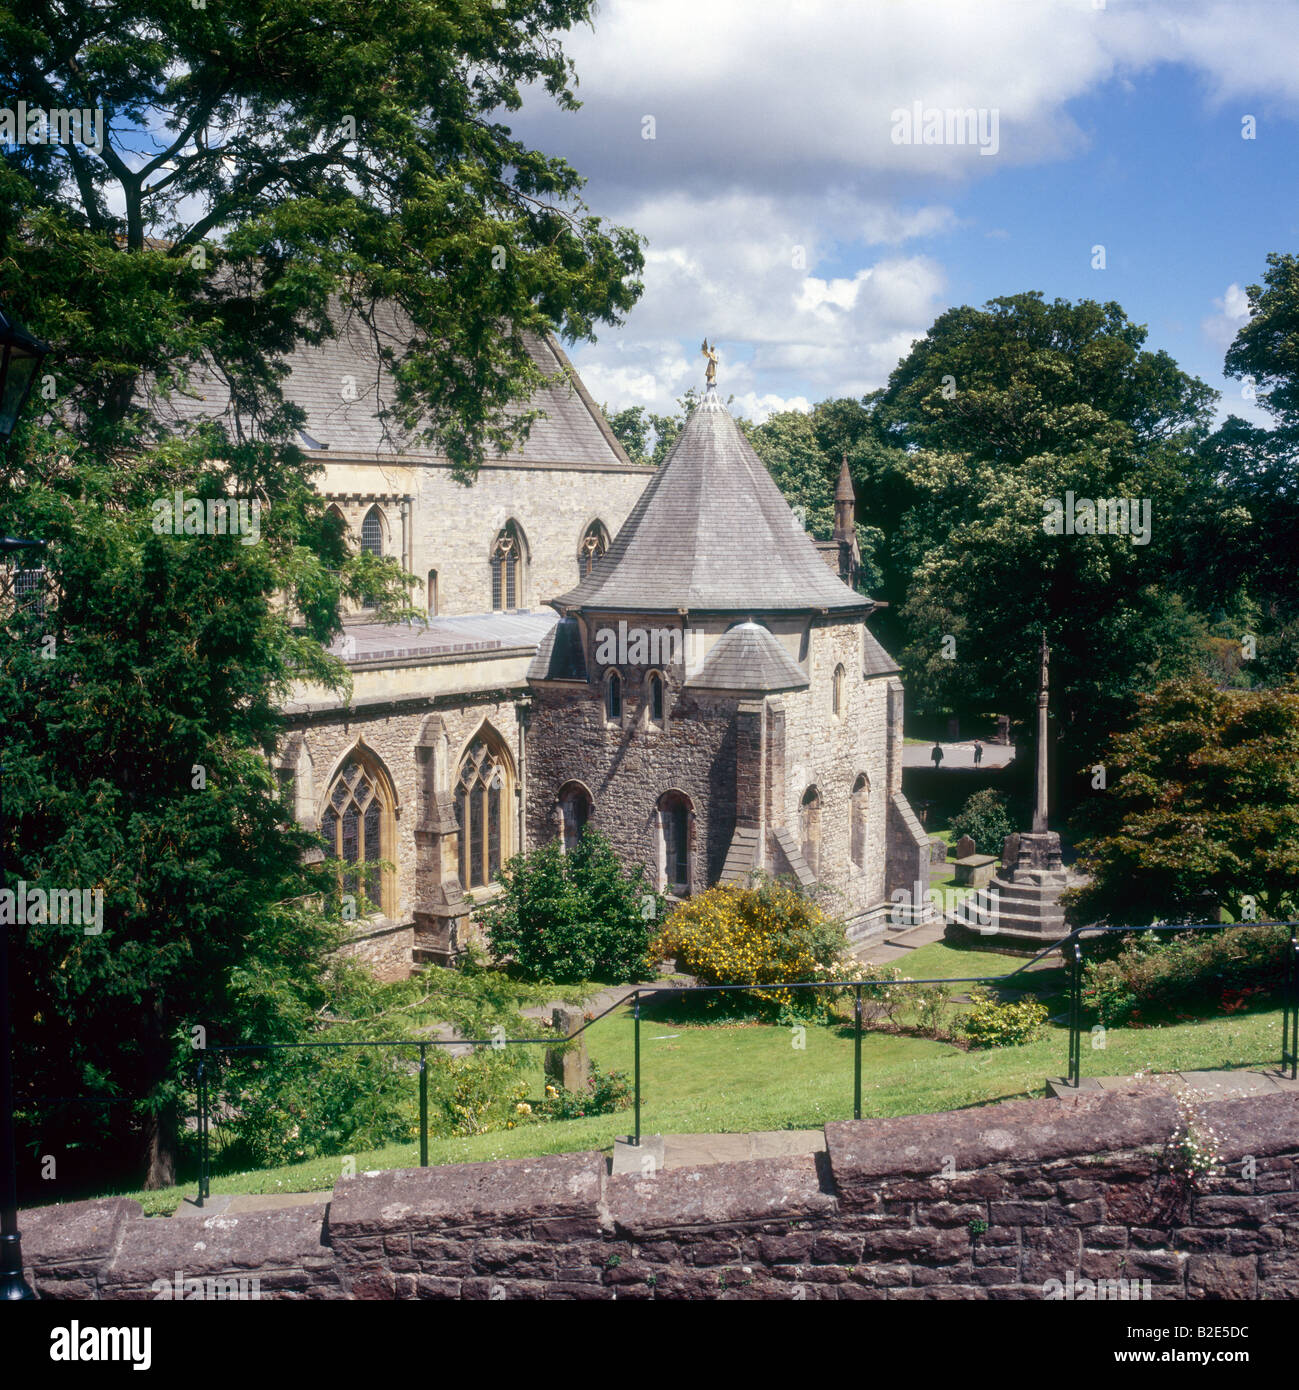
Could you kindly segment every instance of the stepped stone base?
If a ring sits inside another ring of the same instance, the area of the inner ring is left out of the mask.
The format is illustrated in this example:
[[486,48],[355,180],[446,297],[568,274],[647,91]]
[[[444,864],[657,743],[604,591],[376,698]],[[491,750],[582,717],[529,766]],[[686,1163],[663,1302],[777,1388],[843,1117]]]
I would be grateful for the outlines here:
[[1084,881],[1063,867],[1059,835],[1055,831],[1008,835],[1002,852],[1003,871],[992,878],[988,886],[965,898],[947,918],[953,927],[982,936],[1045,944],[1065,938],[1070,932],[1059,900],[1064,889]]

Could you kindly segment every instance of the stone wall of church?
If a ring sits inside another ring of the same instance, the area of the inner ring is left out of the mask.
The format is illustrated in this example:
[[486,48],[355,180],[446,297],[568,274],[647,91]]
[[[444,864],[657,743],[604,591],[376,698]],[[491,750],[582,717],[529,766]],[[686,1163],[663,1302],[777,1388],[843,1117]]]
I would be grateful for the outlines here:
[[[860,623],[832,623],[812,628],[809,671],[812,684],[807,691],[784,693],[786,747],[784,823],[798,839],[802,798],[809,787],[816,786],[821,798],[821,843],[820,878],[839,894],[830,904],[837,913],[849,918],[877,905],[884,898],[888,810],[888,680],[881,678],[867,680],[862,677],[862,628]],[[863,868],[853,863],[851,852],[852,789],[858,776],[864,772],[870,785]],[[844,669],[842,714],[836,718],[832,704],[834,671],[841,663]]]
[[681,690],[679,671],[669,671],[666,680],[667,726],[664,730],[645,720],[645,671],[625,672],[623,724],[611,727],[605,720],[601,686],[536,686],[528,734],[528,823],[531,843],[542,843],[556,837],[554,810],[558,790],[570,780],[583,782],[594,800],[593,825],[607,835],[623,858],[645,864],[653,882],[658,868],[657,802],[664,793],[675,789],[689,797],[696,815],[696,836],[692,857],[692,881],[701,888],[720,873],[735,827],[736,701]]
[[[299,759],[298,819],[318,828],[337,769],[361,741],[389,775],[396,796],[395,823],[396,912],[392,919],[375,918],[358,924],[355,940],[346,953],[358,955],[386,978],[409,973],[414,938],[411,925],[417,904],[417,852],[415,832],[422,810],[422,772],[415,749],[430,713],[440,717],[447,744],[438,762],[437,790],[450,792],[465,748],[486,722],[495,730],[508,751],[517,788],[520,756],[516,694],[508,690],[437,701],[411,701],[373,711],[353,710],[292,720],[286,727],[285,739],[297,736],[308,760]],[[510,796],[510,839],[502,846],[503,858],[520,848],[519,799]]]
[[401,497],[411,498],[406,546],[407,563],[420,582],[412,598],[416,607],[425,607],[429,571],[437,570],[438,615],[481,614],[492,609],[489,554],[505,522],[513,520],[522,532],[528,553],[517,607],[535,609],[578,584],[578,549],[589,524],[599,521],[612,541],[652,475],[652,469],[630,465],[596,464],[515,467],[486,463],[471,486],[455,482],[447,465],[327,462],[319,484],[322,493],[335,502],[351,529],[353,545],[358,544],[361,522],[372,505],[378,505],[385,528],[385,552],[402,558]]

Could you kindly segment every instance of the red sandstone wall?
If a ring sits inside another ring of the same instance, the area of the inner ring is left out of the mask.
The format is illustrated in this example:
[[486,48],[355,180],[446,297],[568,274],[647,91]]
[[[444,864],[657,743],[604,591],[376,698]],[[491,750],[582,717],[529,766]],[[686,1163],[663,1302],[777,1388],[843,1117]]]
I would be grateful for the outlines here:
[[42,1298],[149,1298],[156,1278],[257,1274],[263,1299],[1042,1299],[1056,1280],[1082,1298],[1096,1280],[1135,1280],[1135,1294],[1156,1299],[1299,1298],[1299,1093],[1203,1104],[1202,1121],[1217,1134],[1222,1167],[1194,1186],[1170,1170],[1166,1148],[1182,1122],[1176,1104],[1163,1093],[1017,1102],[959,1112],[828,1125],[826,1155],[667,1171],[655,1177],[607,1176],[604,1156],[591,1153],[382,1173],[343,1181],[327,1205],[200,1220],[143,1219],[135,1202],[114,1199],[25,1212],[22,1222],[29,1277]]

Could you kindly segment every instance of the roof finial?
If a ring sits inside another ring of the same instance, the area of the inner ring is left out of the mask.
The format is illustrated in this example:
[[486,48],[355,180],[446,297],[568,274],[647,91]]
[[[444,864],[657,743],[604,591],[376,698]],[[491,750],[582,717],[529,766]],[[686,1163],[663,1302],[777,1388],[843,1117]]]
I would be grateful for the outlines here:
[[716,367],[718,359],[715,349],[715,343],[710,347],[706,337],[702,344],[701,351],[708,361],[706,372],[706,386],[715,387]]

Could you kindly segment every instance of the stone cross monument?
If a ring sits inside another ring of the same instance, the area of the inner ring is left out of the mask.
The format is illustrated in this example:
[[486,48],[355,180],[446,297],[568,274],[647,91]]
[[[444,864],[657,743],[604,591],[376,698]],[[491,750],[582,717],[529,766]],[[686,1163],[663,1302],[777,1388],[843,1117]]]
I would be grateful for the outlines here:
[[1048,667],[1050,654],[1044,628],[1039,653],[1039,686],[1037,704],[1037,731],[1035,797],[1032,830],[1034,834],[1046,833],[1048,829],[1048,711],[1049,689]]
[[1074,880],[1063,866],[1059,833],[1049,830],[1048,733],[1049,678],[1048,671],[1050,653],[1043,630],[1039,653],[1034,806],[1031,831],[1007,835],[1003,847],[1001,872],[987,886],[962,901],[948,919],[955,925],[984,935],[996,935],[1019,941],[1041,943],[1059,939],[1069,934],[1060,903],[1061,892]]

